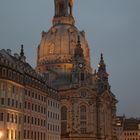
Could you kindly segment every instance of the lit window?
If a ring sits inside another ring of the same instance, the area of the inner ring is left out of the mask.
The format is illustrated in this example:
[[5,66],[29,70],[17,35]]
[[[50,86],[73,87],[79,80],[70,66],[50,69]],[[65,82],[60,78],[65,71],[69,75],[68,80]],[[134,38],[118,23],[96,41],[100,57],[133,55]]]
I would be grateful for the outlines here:
[[138,124],[138,128],[140,131],[140,124]]

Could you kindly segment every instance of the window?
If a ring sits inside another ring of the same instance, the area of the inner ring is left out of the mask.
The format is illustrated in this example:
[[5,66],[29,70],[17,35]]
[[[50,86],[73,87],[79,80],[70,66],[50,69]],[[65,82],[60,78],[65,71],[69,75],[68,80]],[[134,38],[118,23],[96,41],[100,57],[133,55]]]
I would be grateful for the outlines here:
[[30,109],[30,103],[28,101],[28,109]]
[[26,130],[24,130],[24,139],[26,139]]
[[81,134],[86,134],[86,128],[81,128],[80,131],[81,129]]
[[24,115],[24,123],[26,123],[26,115]]
[[19,130],[18,135],[18,139],[20,140],[20,136],[21,134]]
[[7,139],[9,139],[9,129],[7,129]]
[[138,130],[140,130],[140,124],[138,124]]
[[85,91],[81,91],[81,97],[86,97],[86,92]]
[[11,130],[11,139],[13,139],[13,130]]
[[67,109],[64,105],[61,109],[61,120],[67,120]]
[[4,98],[1,98],[1,105],[4,105]]
[[64,105],[61,109],[61,121],[62,119],[61,124],[61,134],[64,135],[67,133],[67,107],[65,106]]
[[0,113],[0,121],[3,121],[4,119],[4,113]]
[[82,105],[80,108],[80,119],[82,120],[86,120],[86,106]]
[[32,92],[32,98],[34,98],[34,92]]
[[84,73],[81,73],[81,81],[84,81],[85,78]]
[[34,104],[32,104],[32,111],[34,111]]
[[82,105],[80,108],[80,125],[81,129],[80,127],[81,134],[86,134],[86,125],[87,119],[86,121],[87,117],[87,109],[85,105]]

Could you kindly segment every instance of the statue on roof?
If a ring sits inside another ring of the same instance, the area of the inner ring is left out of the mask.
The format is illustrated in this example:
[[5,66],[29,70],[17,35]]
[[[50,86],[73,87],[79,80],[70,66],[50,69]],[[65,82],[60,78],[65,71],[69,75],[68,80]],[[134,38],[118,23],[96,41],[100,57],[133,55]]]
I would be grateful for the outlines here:
[[73,8],[74,0],[69,0],[69,3],[70,15],[73,16]]
[[73,8],[73,6],[74,0],[54,0],[55,4],[55,16],[59,17],[66,16],[72,16]]

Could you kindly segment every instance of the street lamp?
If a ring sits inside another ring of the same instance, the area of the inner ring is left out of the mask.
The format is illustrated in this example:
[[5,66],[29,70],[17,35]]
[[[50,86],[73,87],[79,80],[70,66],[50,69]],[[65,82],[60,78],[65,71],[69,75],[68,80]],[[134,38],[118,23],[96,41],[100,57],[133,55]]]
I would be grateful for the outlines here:
[[0,140],[2,138],[3,134],[0,130]]

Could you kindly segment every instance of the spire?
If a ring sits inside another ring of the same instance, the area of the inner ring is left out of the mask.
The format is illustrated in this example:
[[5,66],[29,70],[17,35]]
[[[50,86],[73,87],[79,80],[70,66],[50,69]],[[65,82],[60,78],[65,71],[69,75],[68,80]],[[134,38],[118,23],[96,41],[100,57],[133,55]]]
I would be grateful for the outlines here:
[[101,52],[101,61],[100,62],[104,63],[103,54]]
[[74,0],[54,0],[55,8],[55,13],[53,21],[53,25],[60,24],[60,23],[63,24],[70,24],[74,25],[75,22],[73,16],[73,8]]
[[25,62],[26,58],[24,55],[24,51],[23,44],[21,46],[20,56],[20,60],[24,62]]
[[110,90],[110,86],[108,80],[108,73],[106,71],[106,63],[105,65],[103,55],[101,52],[100,61],[98,65],[98,72],[96,74],[96,78],[98,79],[96,79],[98,91],[101,93],[105,91],[106,90]]
[[83,50],[81,47],[80,36],[81,35],[78,35],[77,40],[77,44],[75,50],[75,54],[74,55],[77,59],[77,57],[82,58],[84,57]]
[[103,53],[101,53],[99,65],[98,63],[98,71],[102,71],[106,72],[106,64],[104,62]]
[[20,56],[23,57],[24,55],[24,51],[23,44],[21,45],[21,49]]

